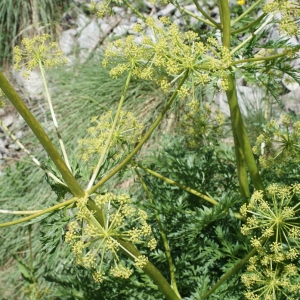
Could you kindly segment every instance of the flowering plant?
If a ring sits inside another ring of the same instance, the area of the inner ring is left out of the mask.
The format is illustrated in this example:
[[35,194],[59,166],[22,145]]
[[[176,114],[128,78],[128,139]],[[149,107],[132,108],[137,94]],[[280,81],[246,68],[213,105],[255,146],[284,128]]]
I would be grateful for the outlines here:
[[[67,62],[55,43],[49,42],[50,36],[46,35],[23,40],[22,45],[14,47],[15,65],[27,78],[31,70],[38,67],[44,83],[45,92],[60,150],[54,144],[3,74],[0,72],[0,88],[31,128],[57,169],[57,173],[41,163],[9,130],[2,122],[0,124],[8,134],[55,183],[64,192],[59,194],[59,203],[41,210],[20,212],[30,215],[13,221],[0,223],[0,227],[15,225],[49,214],[60,214],[63,209],[67,215],[63,235],[72,252],[73,262],[91,271],[93,280],[106,288],[110,285],[112,291],[118,290],[109,276],[121,278],[138,288],[142,286],[148,299],[205,299],[212,296],[235,299],[243,294],[247,299],[278,299],[299,296],[297,261],[299,253],[299,184],[285,185],[270,182],[261,176],[261,169],[298,158],[299,122],[293,123],[291,117],[283,117],[281,127],[275,120],[269,123],[253,148],[250,142],[238,100],[236,76],[242,76],[252,83],[261,83],[275,98],[274,86],[282,74],[286,73],[300,83],[300,78],[289,63],[299,56],[300,47],[288,44],[285,40],[265,41],[264,30],[275,20],[275,15],[280,12],[279,31],[288,37],[299,33],[299,4],[291,0],[265,2],[261,1],[217,1],[220,20],[210,17],[209,7],[203,9],[197,0],[192,0],[199,14],[194,14],[176,0],[150,2],[154,5],[172,4],[183,14],[195,19],[207,29],[204,33],[194,28],[187,30],[175,24],[171,17],[156,18],[141,13],[127,0],[90,2],[90,8],[99,18],[112,13],[112,4],[125,5],[138,15],[139,21],[132,29],[133,34],[107,44],[102,66],[108,68],[111,79],[126,78],[117,109],[91,118],[92,126],[88,128],[86,136],[78,139],[80,150],[75,163],[82,161],[89,166],[87,179],[84,183],[81,169],[75,170],[69,158],[54,110],[45,74],[47,69]],[[185,150],[181,146],[167,151],[152,164],[138,154],[176,102],[189,109],[181,124],[181,132],[189,147]],[[135,79],[149,82],[161,90],[167,101],[162,101],[162,108],[151,124],[142,124],[134,113],[123,110],[130,84]],[[138,200],[128,193],[111,192],[108,182],[114,175],[122,173],[126,168],[134,174],[131,180],[139,183]],[[230,117],[227,124],[225,116],[216,109],[212,109],[213,101],[200,101],[197,92],[206,88],[226,94]],[[225,149],[224,133],[230,127],[230,140],[234,145],[234,154],[221,154],[221,143]],[[33,265],[27,275],[30,280],[32,298],[40,294]],[[240,280],[245,284],[245,291],[231,289]],[[184,161],[186,153],[192,149],[196,155]],[[260,154],[259,164],[254,154]],[[108,159],[110,168],[105,170]],[[191,292],[191,285],[198,286]],[[177,157],[173,158],[172,151],[176,152]],[[260,8],[262,15],[256,17]],[[245,272],[240,276],[239,269]]]

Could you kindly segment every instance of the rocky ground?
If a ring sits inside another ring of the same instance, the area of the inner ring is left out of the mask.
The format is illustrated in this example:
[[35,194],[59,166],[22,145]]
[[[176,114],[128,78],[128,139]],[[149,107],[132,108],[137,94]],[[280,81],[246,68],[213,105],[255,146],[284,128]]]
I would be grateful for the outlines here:
[[[62,50],[68,59],[68,64],[71,65],[79,59],[82,63],[103,48],[108,40],[132,33],[132,26],[140,20],[126,9],[117,6],[113,8],[114,15],[108,18],[101,20],[84,13],[83,5],[85,5],[86,1],[74,0],[74,6],[62,16],[61,31],[59,39],[59,44]],[[25,101],[30,105],[44,109],[39,103],[43,98],[43,84],[38,71],[32,71],[28,80],[25,80],[20,73],[12,71],[12,77],[15,83],[16,88],[20,93]],[[261,88],[252,86],[245,86],[241,79],[238,86],[239,97],[242,111],[246,114],[250,103],[254,108],[263,105],[265,93]],[[4,109],[0,109],[0,117],[4,124],[15,134],[17,138],[21,138],[27,129],[22,119],[11,106],[7,105]],[[165,6],[160,8],[155,7],[147,1],[142,1],[141,10],[145,15],[151,15],[156,18],[167,15],[172,15],[174,18],[174,22],[180,25],[185,25],[185,19],[181,17],[181,12],[171,4]],[[282,79],[287,91],[282,98],[282,103],[285,110],[298,114],[300,110],[299,100],[300,94],[300,88],[298,84],[294,83],[287,83],[286,77]],[[0,172],[8,160],[20,157],[20,148],[8,137],[0,130]],[[221,110],[228,115],[228,106],[225,98],[221,93],[217,95],[216,100]],[[218,9],[214,5],[215,1],[208,2],[211,16],[217,21],[219,21]],[[183,7],[196,15],[200,15],[194,4]],[[276,27],[269,28],[269,37],[273,38],[278,36],[278,31]],[[293,38],[289,41],[298,45],[300,40],[296,38]],[[198,21],[194,18],[190,18],[191,25],[195,25]],[[294,62],[300,69],[300,59]]]

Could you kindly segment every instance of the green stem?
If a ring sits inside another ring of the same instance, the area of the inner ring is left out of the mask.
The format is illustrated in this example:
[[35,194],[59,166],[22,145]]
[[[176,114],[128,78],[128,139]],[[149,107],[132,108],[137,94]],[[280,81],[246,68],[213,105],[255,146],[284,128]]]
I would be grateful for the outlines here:
[[172,3],[172,4],[180,10],[194,18],[210,26],[220,28],[217,26],[212,22],[211,21],[200,17],[191,12],[178,4]]
[[[239,145],[234,145],[240,147],[243,153],[245,161],[248,167],[252,181],[256,190],[264,190],[264,188],[261,177],[259,173],[248,137],[245,129],[237,99],[237,94],[235,80],[234,75],[230,74],[228,77],[229,88],[226,92],[230,110],[231,120],[233,131],[235,131],[238,138]],[[243,179],[246,180],[246,178]]]
[[[233,73],[227,76],[228,84],[228,90],[226,90],[226,95],[228,100],[230,111],[231,121],[234,137],[236,134],[237,138],[234,139],[236,148],[241,148],[244,158],[249,170],[251,178],[257,190],[264,190],[263,184],[256,164],[250,143],[244,126],[240,110],[238,103],[235,78]],[[223,36],[222,38],[223,46],[230,49],[230,34],[231,30],[230,19],[230,12],[229,5],[227,1],[219,1],[220,5],[220,9],[222,13]],[[237,165],[243,168],[238,171],[243,175],[238,178],[243,181],[239,186],[244,189],[245,195],[249,194],[247,188],[248,184],[245,172],[245,168],[244,163],[240,154],[237,158]]]
[[[176,292],[172,288],[166,279],[161,273],[149,260],[142,270],[147,274],[158,287],[159,289],[164,295],[168,300],[181,300],[181,298],[177,296]],[[135,246],[127,242],[122,241],[118,240],[119,243],[132,254],[136,257],[137,257],[141,256],[141,253],[137,250]],[[131,259],[133,257],[124,251],[125,254]]]
[[272,14],[271,12],[270,14],[266,16],[264,23],[254,32],[246,39],[242,42],[235,48],[230,52],[231,54],[232,55],[240,49],[252,39],[265,27],[274,16],[273,12]]
[[148,173],[158,178],[163,180],[168,183],[172,185],[177,186],[184,190],[201,198],[215,205],[219,204],[218,203],[217,201],[193,189],[182,184],[176,182],[152,170],[142,166],[143,165],[138,164],[138,167],[142,169]]
[[[148,173],[158,178],[159,178],[172,185],[177,186],[186,191],[197,196],[198,197],[203,199],[217,206],[218,202],[212,198],[205,195],[199,192],[184,185],[178,183],[170,179],[165,177],[158,173],[148,168],[143,167],[142,165],[138,164],[138,167],[142,169]],[[235,212],[233,212],[234,216],[238,219],[244,219],[239,213]]]
[[263,57],[257,57],[239,60],[237,60],[231,63],[230,66],[233,66],[239,64],[251,62],[260,61],[269,61],[274,60],[281,57],[285,57],[287,55],[286,52],[283,52],[283,53],[275,55]]
[[[232,113],[231,109],[230,110],[231,122],[235,147],[235,151],[237,164],[239,187],[241,194],[242,198],[247,198],[250,196],[246,165],[245,158],[245,154],[242,149],[239,141],[237,132],[237,128],[234,124],[234,117]],[[219,6],[221,18],[222,27],[223,31],[222,42],[224,46],[230,49],[231,26],[230,23],[230,15],[228,2],[221,1],[219,0]],[[239,111],[238,103],[236,103],[238,111]],[[230,102],[229,105],[231,107]]]
[[183,77],[178,86],[170,98],[162,112],[160,114],[147,132],[138,144],[132,151],[118,166],[113,169],[103,178],[89,190],[87,191],[87,195],[91,195],[93,193],[108,180],[123,168],[141,148],[148,139],[159,124],[163,118],[164,116],[171,106],[176,97],[178,92],[177,93],[178,90],[183,84],[188,76],[188,71],[186,71]]
[[28,228],[29,236],[29,243],[30,259],[30,268],[33,278],[35,284],[36,282],[36,278],[34,274],[34,261],[33,257],[32,240],[32,224],[29,224]]
[[0,228],[2,227],[6,227],[22,223],[30,220],[40,216],[47,213],[63,208],[72,204],[77,201],[77,198],[75,197],[73,198],[68,200],[62,203],[60,203],[49,208],[42,210],[39,212],[27,217],[21,218],[20,219],[5,223],[0,223]]
[[137,10],[126,0],[122,0],[125,4],[127,7],[128,7],[136,14],[144,21],[147,19]]
[[3,91],[7,97],[23,118],[29,126],[44,148],[58,169],[67,185],[74,196],[79,197],[84,197],[85,193],[72,174],[57,150],[39,123],[32,114],[3,74],[0,71],[0,87]]
[[217,28],[220,29],[221,29],[221,25],[214,20],[202,9],[197,0],[193,0],[194,3],[200,13],[208,20],[215,25],[213,26]]
[[250,194],[247,171],[245,159],[244,154],[240,145],[236,131],[232,126],[234,141],[237,166],[238,175],[239,187],[241,195],[244,200],[249,199],[250,195]]
[[[176,294],[166,279],[156,267],[152,263],[148,261],[146,265],[142,270],[149,276],[158,287],[164,295],[168,300],[182,300]],[[120,239],[116,239],[118,243],[123,247],[119,248],[132,260],[142,255],[136,248],[133,244],[124,241]],[[105,228],[105,221],[102,215],[102,211],[91,199],[88,203],[88,208],[93,212],[93,216],[102,227]]]
[[256,8],[254,7],[256,7],[264,0],[259,0],[257,1],[243,13],[237,18],[231,22],[231,25],[232,27],[237,23],[243,18],[246,16]]
[[[179,298],[181,298],[181,297],[178,290],[175,275],[175,270],[172,259],[171,252],[168,242],[167,237],[165,233],[158,213],[155,212],[155,217],[159,226],[160,234],[162,238],[169,267],[171,283],[171,285],[173,289]],[[144,190],[145,191],[150,202],[153,206],[153,200],[151,194],[142,177],[136,167],[135,166],[134,170],[138,177],[141,183]]]
[[110,131],[109,135],[107,139],[103,150],[102,151],[101,156],[90,180],[86,190],[89,190],[92,186],[102,165],[105,156],[109,148],[111,140],[119,118],[121,110],[127,91],[131,78],[132,73],[132,69],[131,69],[128,74],[124,88],[121,97],[116,114]]
[[58,128],[58,123],[55,115],[54,110],[51,99],[47,83],[45,76],[44,68],[40,60],[39,62],[39,66],[41,73],[44,86],[49,107],[51,115],[55,129],[56,133],[58,137],[60,146],[62,151],[65,162],[70,171],[71,170],[70,165],[65,148],[61,135]]
[[248,30],[257,24],[260,23],[263,18],[265,18],[266,14],[265,13],[260,16],[260,17],[256,19],[252,22],[245,26],[241,28],[234,30],[231,31],[231,35],[235,35],[236,34],[241,33]]
[[234,274],[241,268],[245,265],[252,256],[256,254],[257,251],[254,247],[242,260],[224,275],[221,278],[203,297],[203,299],[206,299],[208,297],[228,279]]

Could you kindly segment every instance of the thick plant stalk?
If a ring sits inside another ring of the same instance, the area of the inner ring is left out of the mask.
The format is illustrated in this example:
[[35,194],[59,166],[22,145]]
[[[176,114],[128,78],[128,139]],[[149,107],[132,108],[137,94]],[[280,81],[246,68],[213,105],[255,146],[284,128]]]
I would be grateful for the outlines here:
[[237,98],[236,88],[234,75],[228,75],[229,86],[230,86],[226,93],[230,108],[231,117],[232,123],[232,127],[236,130],[240,146],[244,154],[245,160],[249,170],[252,181],[256,190],[264,190],[264,188],[261,177],[258,170],[249,140],[243,123],[241,113],[238,105]]
[[[231,120],[234,137],[235,146],[242,150],[242,155],[244,155],[245,160],[250,172],[251,178],[253,182],[256,189],[260,190],[264,190],[263,186],[254,158],[250,144],[244,127],[238,103],[237,98],[236,88],[234,75],[230,74],[228,77],[229,88],[226,92],[227,97],[230,109]],[[223,46],[227,47],[230,51],[230,13],[228,1],[218,0],[220,12],[223,31]],[[254,248],[235,266],[226,273],[203,297],[204,300],[208,297],[220,286],[229,278],[234,274],[258,251]],[[243,179],[239,176],[239,180],[243,180],[242,181],[242,184],[247,184],[243,182],[243,181],[248,179],[247,178]],[[239,162],[240,164],[239,158],[237,156],[238,166],[240,169]]]
[[[182,300],[176,294],[166,279],[154,265],[150,262],[148,262],[143,269],[143,270],[153,281],[168,300]],[[118,241],[120,244],[136,257],[138,257],[142,254],[137,250],[135,246],[127,242],[122,241]],[[131,257],[125,252],[128,256],[128,257],[132,258]]]
[[240,146],[238,138],[236,131],[235,131],[232,126],[235,148],[236,159],[237,165],[238,179],[239,183],[239,187],[241,195],[244,200],[249,199],[250,195],[248,179],[246,164],[244,154]]
[[[235,147],[241,148],[244,158],[249,170],[251,178],[256,190],[264,190],[264,188],[254,157],[250,143],[243,123],[242,117],[238,103],[237,99],[237,95],[235,78],[233,73],[227,76],[229,89],[225,90],[229,105],[232,127],[234,135],[236,133],[238,140],[238,145],[236,139],[234,139]],[[224,46],[230,50],[230,36],[231,32],[230,19],[230,14],[229,5],[227,1],[218,0],[219,5],[223,32],[222,42]],[[246,180],[244,175],[238,178],[241,180]],[[247,185],[246,182],[240,182],[240,185],[245,186]],[[238,166],[243,162],[239,161]],[[239,158],[237,156],[237,161]]]
[[44,148],[58,169],[67,185],[74,196],[79,198],[84,197],[85,193],[72,174],[57,150],[39,123],[32,114],[11,85],[4,75],[0,71],[0,87],[4,93],[29,126]]

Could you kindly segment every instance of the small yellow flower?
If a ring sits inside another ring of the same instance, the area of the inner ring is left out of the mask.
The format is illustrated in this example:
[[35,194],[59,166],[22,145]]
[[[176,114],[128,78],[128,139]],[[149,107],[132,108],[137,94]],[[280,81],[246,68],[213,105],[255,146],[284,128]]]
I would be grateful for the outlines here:
[[239,5],[245,5],[245,0],[238,0],[237,3]]

